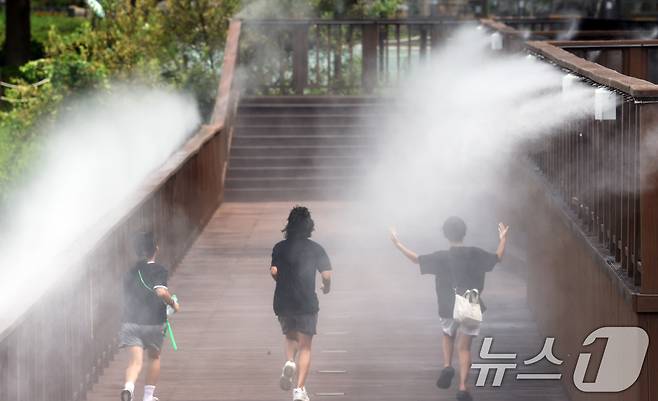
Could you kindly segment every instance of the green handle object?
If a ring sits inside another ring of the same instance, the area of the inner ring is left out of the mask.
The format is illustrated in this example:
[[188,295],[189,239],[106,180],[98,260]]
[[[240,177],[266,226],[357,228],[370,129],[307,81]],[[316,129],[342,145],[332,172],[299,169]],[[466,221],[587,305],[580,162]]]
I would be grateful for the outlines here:
[[177,352],[178,348],[174,335],[174,334],[170,323],[168,319],[166,325],[167,326],[166,331],[168,332],[168,336],[173,349]]
[[[176,343],[174,335],[173,330],[169,321],[169,319],[167,319],[167,324],[166,322],[167,327],[166,331],[167,331],[170,342],[174,351],[177,351],[178,349],[177,343]],[[168,315],[174,313],[173,308],[169,307],[167,307],[168,311]],[[171,297],[173,301],[177,303],[178,299],[176,295],[175,294]]]

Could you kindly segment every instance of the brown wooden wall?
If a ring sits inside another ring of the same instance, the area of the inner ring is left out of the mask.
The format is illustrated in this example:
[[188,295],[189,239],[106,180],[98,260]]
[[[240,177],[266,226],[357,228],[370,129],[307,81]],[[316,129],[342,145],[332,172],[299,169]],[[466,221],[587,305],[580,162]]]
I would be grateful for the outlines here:
[[237,21],[230,25],[224,68],[217,102],[211,125],[202,127],[192,138],[143,184],[141,191],[98,226],[93,238],[100,232],[101,241],[88,247],[81,240],[79,249],[85,250],[79,255],[68,255],[67,275],[12,326],[0,333],[0,401],[80,401],[114,354],[119,323],[121,285],[123,275],[136,261],[132,245],[134,236],[140,230],[154,230],[161,248],[159,259],[173,270],[222,201],[224,182],[237,95],[233,81],[241,23]]
[[556,337],[556,355],[563,360],[563,382],[571,396],[572,401],[654,401],[658,399],[658,381],[647,372],[655,372],[658,367],[658,344],[650,342],[649,351],[640,379],[626,391],[616,394],[587,394],[580,391],[573,385],[573,371],[580,352],[593,352],[593,357],[587,377],[593,379],[592,374],[600,362],[596,357],[604,347],[600,341],[586,349],[582,345],[583,340],[594,330],[604,326],[642,326],[652,339],[658,338],[658,313],[637,313],[634,309],[634,299],[602,257],[604,253],[597,249],[565,211],[566,207],[547,190],[547,183],[535,170],[526,165],[518,168],[512,173],[521,209],[515,211],[515,235],[526,236],[528,246],[528,302],[536,318],[542,336]]

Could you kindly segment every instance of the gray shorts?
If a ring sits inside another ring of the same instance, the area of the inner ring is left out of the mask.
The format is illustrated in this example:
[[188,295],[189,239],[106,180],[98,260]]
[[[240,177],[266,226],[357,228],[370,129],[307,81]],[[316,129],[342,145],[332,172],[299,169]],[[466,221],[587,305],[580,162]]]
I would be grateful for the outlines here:
[[154,350],[159,352],[161,350],[164,339],[164,325],[143,325],[132,323],[122,323],[119,333],[119,348],[130,347],[140,347],[146,349]]
[[283,333],[285,335],[291,332],[299,332],[311,336],[315,335],[317,330],[318,314],[313,314],[287,315],[277,316]]

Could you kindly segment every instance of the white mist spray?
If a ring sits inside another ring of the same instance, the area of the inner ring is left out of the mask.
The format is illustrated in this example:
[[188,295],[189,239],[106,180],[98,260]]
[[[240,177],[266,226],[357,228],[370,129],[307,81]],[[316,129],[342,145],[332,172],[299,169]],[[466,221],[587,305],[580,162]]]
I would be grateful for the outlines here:
[[0,310],[0,330],[18,316],[58,279],[67,275],[65,251],[73,255],[85,236],[107,214],[116,210],[129,196],[133,195],[151,172],[164,163],[200,123],[200,116],[193,98],[162,90],[139,88],[119,88],[108,94],[89,95],[69,105],[52,128],[46,133],[49,137],[35,175],[16,197],[16,201],[8,208],[13,212],[7,226],[2,228],[4,240],[0,247],[0,290],[3,300]]
[[578,119],[593,111],[593,93],[591,88],[580,83],[563,94],[561,86],[564,72],[549,64],[519,55],[502,55],[491,52],[489,36],[470,27],[456,32],[442,49],[432,55],[432,60],[401,85],[394,103],[386,108],[386,116],[373,123],[382,128],[375,133],[380,149],[378,162],[361,184],[368,206],[355,211],[360,219],[369,218],[381,241],[388,224],[398,225],[401,235],[417,233],[424,237],[433,236],[433,247],[441,246],[442,238],[439,227],[449,215],[460,215],[473,229],[469,231],[469,240],[487,239],[485,245],[495,245],[497,220],[503,217],[498,212],[503,204],[508,211],[521,203],[506,187],[508,169],[523,153],[522,145],[552,133],[568,121]]

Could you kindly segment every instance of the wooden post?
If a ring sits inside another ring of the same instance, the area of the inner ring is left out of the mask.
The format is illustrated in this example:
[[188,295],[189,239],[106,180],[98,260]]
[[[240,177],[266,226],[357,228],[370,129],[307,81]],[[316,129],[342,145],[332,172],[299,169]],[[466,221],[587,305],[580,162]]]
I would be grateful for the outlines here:
[[444,32],[445,28],[441,25],[437,24],[433,24],[431,28],[431,47],[432,53],[436,53],[441,46],[441,41],[444,36]]
[[370,94],[373,92],[377,82],[377,53],[378,31],[378,26],[374,24],[367,24],[362,26],[363,27],[362,36],[362,80],[363,92],[366,94]]
[[303,95],[308,82],[308,36],[309,26],[306,24],[294,26],[293,31],[293,88],[296,95]]
[[425,60],[426,59],[427,51],[427,31],[426,26],[422,25],[419,30],[420,34],[420,56],[421,60]]
[[640,187],[641,191],[640,198],[640,210],[641,220],[640,224],[641,236],[641,257],[642,267],[641,292],[645,294],[658,294],[658,170],[654,151],[643,145],[649,142],[658,140],[658,104],[641,104],[639,108],[640,158],[640,172],[641,176]]
[[646,80],[648,77],[648,52],[647,48],[638,47],[640,48],[626,48],[622,50],[623,60],[623,74],[637,78]]

